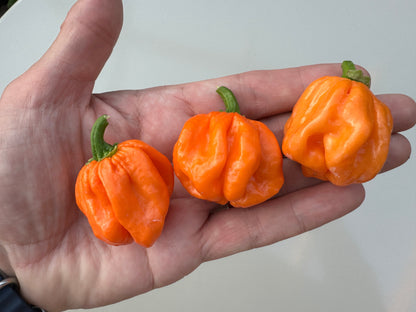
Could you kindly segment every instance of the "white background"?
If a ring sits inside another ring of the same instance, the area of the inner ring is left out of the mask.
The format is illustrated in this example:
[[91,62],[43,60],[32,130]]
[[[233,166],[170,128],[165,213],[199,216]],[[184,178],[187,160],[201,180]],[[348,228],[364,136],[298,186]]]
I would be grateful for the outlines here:
[[[311,0],[258,0],[202,1],[124,0],[124,27],[117,45],[96,84],[95,91],[99,92],[120,89],[134,89],[206,79],[256,69],[274,69],[319,63],[336,62],[349,59],[365,67],[372,74],[372,89],[374,93],[404,93],[416,99],[416,2],[412,0],[353,0],[347,1]],[[336,312],[366,311],[389,312],[416,311],[416,158],[413,154],[405,165],[382,175],[366,184],[367,196],[361,207],[347,216],[315,230],[273,245],[204,264],[184,279],[172,285],[111,306],[94,309],[93,311],[201,312],[216,311],[303,311]],[[58,33],[60,25],[74,0],[20,0],[0,21],[0,92],[13,79],[23,72],[44,53]],[[416,144],[416,128],[405,132],[415,150]],[[117,279],[117,268],[113,273]]]

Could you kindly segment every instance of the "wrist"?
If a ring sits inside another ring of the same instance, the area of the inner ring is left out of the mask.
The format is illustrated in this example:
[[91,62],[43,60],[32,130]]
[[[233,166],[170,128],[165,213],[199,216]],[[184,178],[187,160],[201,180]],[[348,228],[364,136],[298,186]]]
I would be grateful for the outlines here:
[[13,276],[7,276],[4,272],[0,270],[0,307],[3,309],[0,311],[11,312],[32,312],[36,311],[40,312],[42,311],[47,312],[40,308],[32,306],[23,299],[20,294],[19,289],[19,284],[17,278]]

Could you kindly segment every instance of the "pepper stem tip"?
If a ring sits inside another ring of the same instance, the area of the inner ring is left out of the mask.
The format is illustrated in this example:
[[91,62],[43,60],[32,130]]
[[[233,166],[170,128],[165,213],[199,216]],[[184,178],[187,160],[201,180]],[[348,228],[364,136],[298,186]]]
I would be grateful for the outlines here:
[[226,112],[230,113],[231,112],[235,112],[240,114],[240,109],[236,98],[231,90],[224,86],[219,86],[216,91],[221,97],[226,107]]
[[364,76],[363,72],[362,71],[357,69],[352,61],[347,60],[342,62],[341,66],[342,70],[342,76],[343,78],[347,78],[354,81],[360,82],[364,84],[368,87],[370,87],[371,82],[371,78],[368,76]]
[[96,121],[93,126],[91,132],[91,147],[93,156],[91,160],[101,161],[103,159],[114,155],[117,150],[117,144],[111,145],[104,141],[104,134],[105,130],[109,123],[108,124],[109,115],[101,115]]

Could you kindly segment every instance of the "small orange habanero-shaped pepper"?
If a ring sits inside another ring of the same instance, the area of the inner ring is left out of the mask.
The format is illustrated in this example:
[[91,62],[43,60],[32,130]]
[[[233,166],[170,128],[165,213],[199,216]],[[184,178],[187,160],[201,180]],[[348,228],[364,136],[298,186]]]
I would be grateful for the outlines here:
[[78,175],[75,188],[76,201],[79,208],[86,216],[95,235],[108,244],[119,245],[127,244],[133,241],[145,247],[150,247],[161,234],[168,209],[174,182],[172,165],[166,157],[154,148],[139,140],[128,140],[118,144],[111,145],[105,142],[103,138],[105,129],[108,125],[107,116],[103,115],[96,120],[91,132],[91,143],[93,158],[83,166]]
[[369,89],[370,78],[363,75],[362,71],[356,69],[352,61],[344,61],[342,65],[343,73],[342,77],[327,76],[317,79],[308,86],[295,105],[291,116],[285,125],[282,146],[283,153],[289,158],[301,164],[305,176],[326,180],[340,186],[355,183],[361,183],[372,179],[382,168],[386,160],[388,152],[393,123],[389,108],[379,100]]
[[272,132],[262,123],[258,121],[247,119],[239,113],[239,106],[231,90],[225,87],[219,87],[216,92],[222,97],[226,107],[226,111],[195,115],[186,122],[174,147],[173,162],[175,173],[188,192],[195,197],[223,204],[229,203],[235,207],[248,207],[263,202],[278,193],[284,181],[282,170],[282,154],[276,138]]

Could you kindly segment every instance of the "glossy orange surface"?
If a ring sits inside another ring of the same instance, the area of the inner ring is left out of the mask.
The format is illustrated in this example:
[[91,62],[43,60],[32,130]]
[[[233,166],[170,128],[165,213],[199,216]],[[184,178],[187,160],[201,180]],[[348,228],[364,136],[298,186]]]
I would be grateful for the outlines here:
[[393,123],[389,108],[375,97],[368,87],[362,83],[345,78],[328,76],[316,80],[308,86],[297,102],[290,117],[285,126],[282,150],[287,157],[301,164],[305,175],[329,181],[337,185],[345,185],[365,182],[373,178],[382,169],[387,157]]
[[276,137],[263,123],[248,119],[238,113],[232,112],[211,112],[211,113],[197,115],[187,121],[184,126],[177,142],[174,148],[173,159],[174,170],[179,179],[188,192],[195,197],[223,204],[229,203],[235,207],[248,207],[262,202],[278,193],[284,181],[282,170],[282,155]]
[[117,245],[126,244],[133,241],[146,247],[151,246],[161,234],[169,206],[170,196],[173,190],[173,170],[171,164],[167,158],[155,149],[138,140],[130,140],[118,144],[116,153],[99,161],[94,160],[85,165],[80,171],[76,184],[76,200],[81,211],[86,215],[95,235],[102,240],[110,244]]

